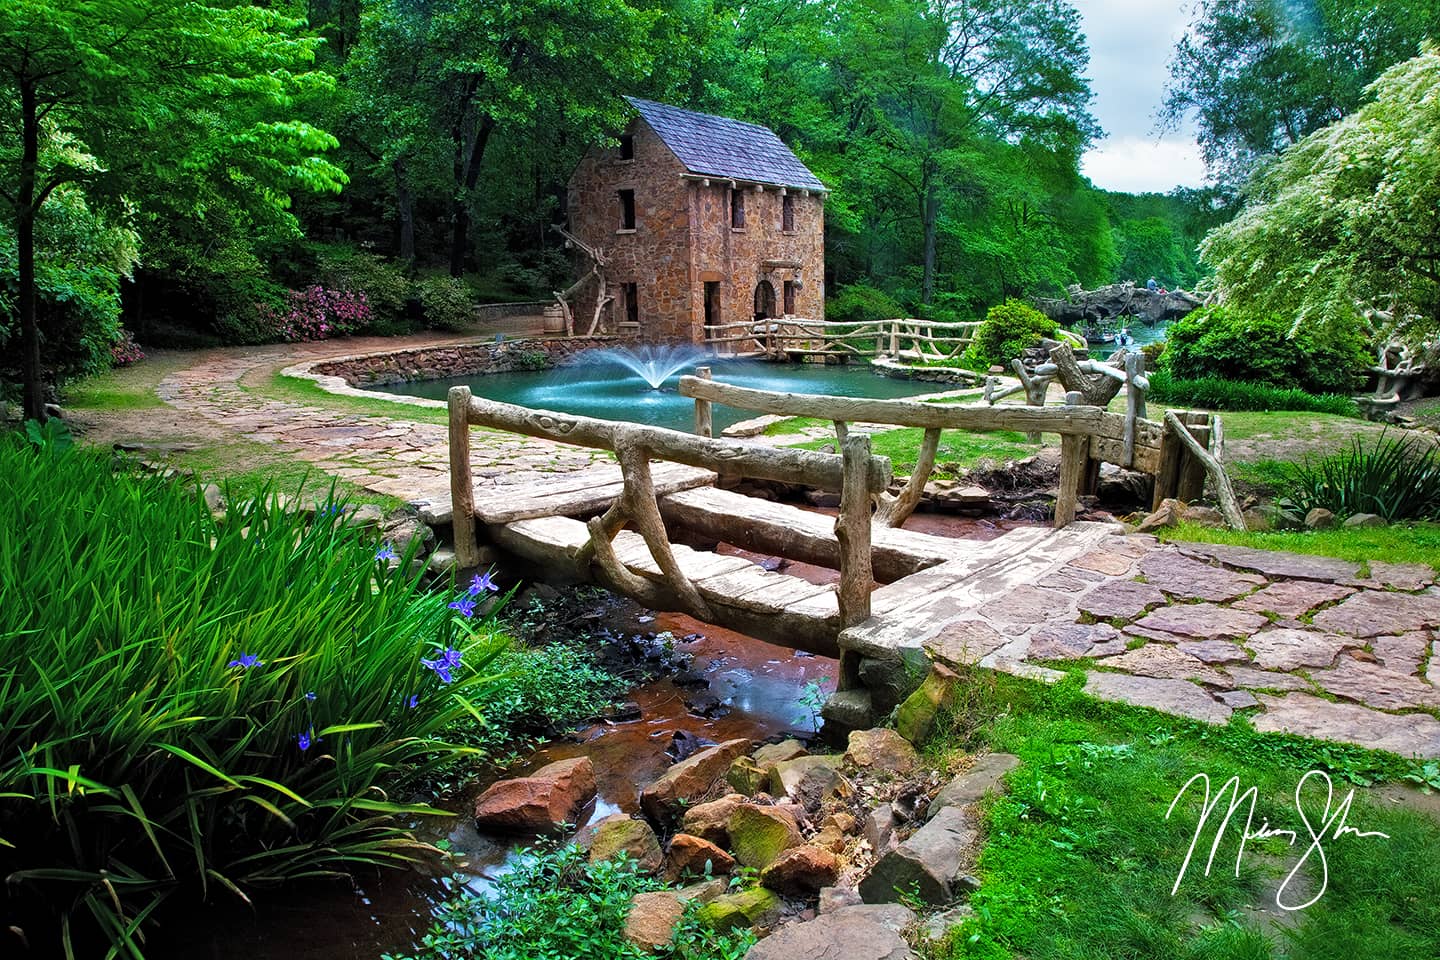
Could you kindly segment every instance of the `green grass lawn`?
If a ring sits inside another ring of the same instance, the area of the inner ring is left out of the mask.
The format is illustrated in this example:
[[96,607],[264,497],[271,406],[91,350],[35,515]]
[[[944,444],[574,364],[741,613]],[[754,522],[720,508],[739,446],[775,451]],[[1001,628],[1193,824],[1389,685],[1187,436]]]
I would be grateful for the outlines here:
[[1335,557],[1362,563],[1374,560],[1402,563],[1426,563],[1440,571],[1440,524],[1417,522],[1367,528],[1339,528],[1311,531],[1242,532],[1186,523],[1160,532],[1165,539],[1170,540],[1229,544],[1255,548]]
[[[961,469],[969,469],[986,462],[995,463],[1002,461],[1023,459],[1037,452],[1043,444],[1029,443],[1023,433],[1008,431],[973,433],[957,430],[942,431],[936,457],[936,475],[943,476]],[[913,468],[917,460],[924,432],[923,428],[902,428],[872,435],[872,454],[890,457],[895,472],[901,474]],[[831,439],[809,441],[793,445],[800,448],[815,450],[836,441]]]
[[[984,815],[988,836],[976,869],[982,888],[969,900],[976,914],[928,952],[930,960],[1344,960],[1363,957],[1412,958],[1440,955],[1440,820],[1409,806],[1380,801],[1361,787],[1347,823],[1360,830],[1385,832],[1390,839],[1345,837],[1325,841],[1329,884],[1322,898],[1306,909],[1286,913],[1275,906],[1276,891],[1309,842],[1292,800],[1300,778],[1311,769],[1327,770],[1337,783],[1337,802],[1354,785],[1404,777],[1416,767],[1390,755],[1254,732],[1240,720],[1223,729],[1088,699],[1072,680],[1051,688],[1003,677],[981,682],[970,716],[995,717],[971,729],[960,723],[928,748],[931,758],[943,762],[962,748],[986,747],[1017,754],[1024,764],[1009,777],[1009,794],[989,802]],[[1237,878],[1238,827],[1226,833],[1208,878],[1203,870],[1215,832],[1208,828],[1176,895],[1171,892],[1199,822],[1198,798],[1190,793],[1167,821],[1167,809],[1189,778],[1208,773],[1216,790],[1231,776],[1259,790],[1254,823],[1299,830],[1306,839],[1292,849],[1282,837],[1248,842]],[[1300,887],[1289,887],[1287,903],[1297,906],[1319,890],[1319,862],[1312,856]],[[1324,788],[1312,783],[1305,803],[1312,820],[1319,821],[1315,798]]]
[[310,379],[287,376],[278,371],[256,371],[241,378],[240,385],[245,391],[258,396],[309,406],[316,406],[359,416],[374,416],[419,422],[443,424],[447,422],[446,409],[416,405],[400,401],[375,400],[331,393]]
[[156,388],[165,377],[186,367],[193,359],[193,354],[181,351],[157,351],[134,365],[115,368],[66,386],[62,392],[62,406],[68,409],[85,410],[141,410],[161,407],[165,404],[156,393]]

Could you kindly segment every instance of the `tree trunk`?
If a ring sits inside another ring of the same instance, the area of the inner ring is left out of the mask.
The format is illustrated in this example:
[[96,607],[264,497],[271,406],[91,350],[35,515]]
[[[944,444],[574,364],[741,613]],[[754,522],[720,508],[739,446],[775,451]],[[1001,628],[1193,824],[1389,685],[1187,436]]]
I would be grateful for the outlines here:
[[21,81],[22,142],[22,157],[16,203],[16,227],[18,270],[18,303],[23,339],[22,377],[23,385],[23,408],[25,417],[43,422],[46,418],[38,323],[36,312],[36,290],[34,241],[36,177],[38,162],[38,127],[36,91],[30,83]]
[[922,303],[927,306],[932,302],[934,291],[938,213],[940,203],[933,172],[927,163],[924,174],[922,192],[922,217],[924,233],[924,247]]
[[408,183],[406,165],[403,158],[397,158],[392,164],[395,180],[395,184],[399,233],[399,258],[406,265],[407,271],[413,272],[415,257],[414,206],[413,193]]
[[453,227],[450,263],[450,275],[457,278],[463,274],[465,258],[468,252],[469,200],[478,182],[480,167],[491,134],[495,126],[495,120],[487,114],[482,119],[468,150],[464,149],[463,143],[457,145],[458,153],[456,167],[457,191],[452,206],[452,219]]

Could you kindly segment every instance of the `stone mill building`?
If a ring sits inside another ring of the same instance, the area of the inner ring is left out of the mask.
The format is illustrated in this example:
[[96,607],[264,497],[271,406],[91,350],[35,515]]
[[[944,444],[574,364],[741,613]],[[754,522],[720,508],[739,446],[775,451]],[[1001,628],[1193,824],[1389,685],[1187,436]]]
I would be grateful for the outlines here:
[[[581,273],[597,278],[576,290],[570,303],[577,331],[589,329],[601,295],[600,326],[608,331],[656,342],[703,342],[707,326],[788,315],[817,319],[823,316],[823,204],[826,187],[771,130],[761,126],[635,98],[626,98],[637,114],[619,135],[619,146],[591,148],[573,173],[568,187],[568,218]],[[600,253],[603,263],[599,270],[586,249]]]

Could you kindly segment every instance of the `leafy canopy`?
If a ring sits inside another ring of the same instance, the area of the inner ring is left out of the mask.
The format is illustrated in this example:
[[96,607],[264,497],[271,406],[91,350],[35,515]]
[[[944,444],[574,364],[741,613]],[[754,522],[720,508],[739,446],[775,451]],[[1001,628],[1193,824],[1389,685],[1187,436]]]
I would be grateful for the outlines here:
[[1230,302],[1246,310],[1293,316],[1299,325],[1344,329],[1357,324],[1357,307],[1388,311],[1415,333],[1440,329],[1440,48],[1427,42],[1421,55],[1387,70],[1370,88],[1373,101],[1341,120],[1303,139],[1258,175],[1248,188],[1248,204],[1235,220],[1213,231],[1202,244],[1202,258],[1213,266]]

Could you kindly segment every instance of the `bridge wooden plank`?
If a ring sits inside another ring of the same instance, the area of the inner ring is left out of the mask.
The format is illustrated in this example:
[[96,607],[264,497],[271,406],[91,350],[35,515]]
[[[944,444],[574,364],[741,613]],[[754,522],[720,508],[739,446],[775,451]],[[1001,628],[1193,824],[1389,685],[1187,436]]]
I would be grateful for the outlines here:
[[[474,489],[475,514],[479,523],[498,524],[553,515],[576,516],[597,514],[604,511],[620,494],[624,486],[619,465],[603,464],[535,483],[507,485],[477,485]],[[717,477],[713,472],[681,464],[658,463],[652,465],[652,477],[658,495],[712,485]],[[437,484],[434,489],[427,489],[416,499],[414,491],[405,491],[422,510],[422,519],[431,524],[450,524],[453,515],[448,486]]]
[[[839,544],[834,532],[835,517],[708,486],[667,495],[659,501],[665,521],[743,548],[837,569],[839,561]],[[887,583],[941,563],[968,549],[967,541],[876,525],[872,532],[874,570],[878,580]]]

